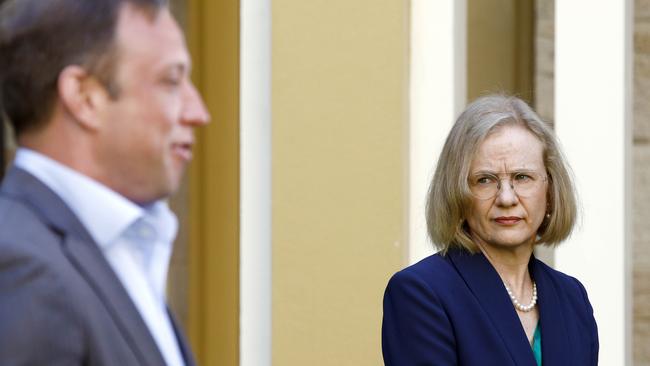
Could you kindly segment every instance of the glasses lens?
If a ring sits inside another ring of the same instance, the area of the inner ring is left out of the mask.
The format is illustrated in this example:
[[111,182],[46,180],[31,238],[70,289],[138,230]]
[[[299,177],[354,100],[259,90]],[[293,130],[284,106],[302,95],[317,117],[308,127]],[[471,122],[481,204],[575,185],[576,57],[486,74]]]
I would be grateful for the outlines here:
[[503,183],[509,184],[518,196],[523,197],[527,197],[534,194],[543,182],[545,177],[533,172],[514,172],[509,174],[510,178],[501,178],[495,174],[485,173],[479,173],[470,176],[469,181],[470,192],[476,197],[480,199],[489,199],[495,197],[501,188]]
[[524,197],[528,197],[536,192],[540,182],[541,182],[541,177],[537,174],[533,172],[518,172],[512,174],[511,179],[512,185],[517,195]]
[[494,197],[497,193],[499,189],[499,179],[497,176],[490,174],[475,174],[470,177],[469,186],[471,191],[474,196],[480,199],[488,199]]

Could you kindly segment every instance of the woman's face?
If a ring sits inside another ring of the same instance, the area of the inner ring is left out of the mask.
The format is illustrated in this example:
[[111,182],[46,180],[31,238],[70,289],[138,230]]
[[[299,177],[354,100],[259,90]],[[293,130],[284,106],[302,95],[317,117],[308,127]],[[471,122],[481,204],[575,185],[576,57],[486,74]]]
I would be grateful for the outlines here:
[[[548,182],[543,159],[543,143],[522,125],[506,125],[491,133],[480,145],[470,167],[469,185],[473,192],[481,192],[483,197],[490,191],[489,185],[495,186],[500,179],[500,188],[492,198],[482,198],[472,195],[472,205],[466,218],[472,237],[478,244],[505,249],[534,244],[538,229],[546,215]],[[531,184],[533,177],[538,179]]]

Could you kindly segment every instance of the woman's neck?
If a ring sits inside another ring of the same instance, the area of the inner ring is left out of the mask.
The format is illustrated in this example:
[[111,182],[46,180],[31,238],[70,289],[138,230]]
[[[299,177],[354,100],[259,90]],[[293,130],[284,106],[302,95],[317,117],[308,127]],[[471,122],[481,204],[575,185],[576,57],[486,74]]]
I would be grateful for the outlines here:
[[478,242],[477,244],[481,251],[496,270],[500,277],[515,294],[524,294],[529,292],[532,285],[532,280],[528,270],[528,264],[533,251],[533,244],[513,247],[497,247],[483,243]]

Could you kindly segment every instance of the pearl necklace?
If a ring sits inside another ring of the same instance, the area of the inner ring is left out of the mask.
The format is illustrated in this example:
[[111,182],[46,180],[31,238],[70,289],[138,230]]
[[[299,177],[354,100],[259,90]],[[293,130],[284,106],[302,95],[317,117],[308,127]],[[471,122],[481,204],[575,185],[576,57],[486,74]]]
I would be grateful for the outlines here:
[[537,301],[537,288],[535,283],[533,280],[532,284],[533,288],[533,293],[531,302],[527,305],[522,305],[517,299],[506,283],[504,282],[505,287],[514,307],[518,310],[524,312],[528,312],[532,310],[535,306]]

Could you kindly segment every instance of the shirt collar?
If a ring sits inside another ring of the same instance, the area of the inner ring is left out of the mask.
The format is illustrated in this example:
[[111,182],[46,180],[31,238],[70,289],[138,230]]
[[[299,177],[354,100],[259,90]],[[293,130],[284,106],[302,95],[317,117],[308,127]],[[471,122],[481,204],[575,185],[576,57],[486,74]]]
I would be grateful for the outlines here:
[[146,207],[141,207],[100,183],[38,152],[25,148],[19,148],[16,153],[14,165],[33,175],[44,183],[58,195],[72,210],[89,232],[98,245],[106,247],[122,234],[126,229],[139,219],[146,218],[152,220],[151,225],[158,231],[159,239],[173,240],[177,227],[176,219],[169,209],[165,201],[158,201]]
[[157,201],[150,205],[143,207],[143,213],[140,219],[141,221],[152,228],[156,235],[156,240],[165,243],[170,243],[174,240],[178,226],[178,222],[176,217],[170,209],[166,202],[161,200],[162,201]]

